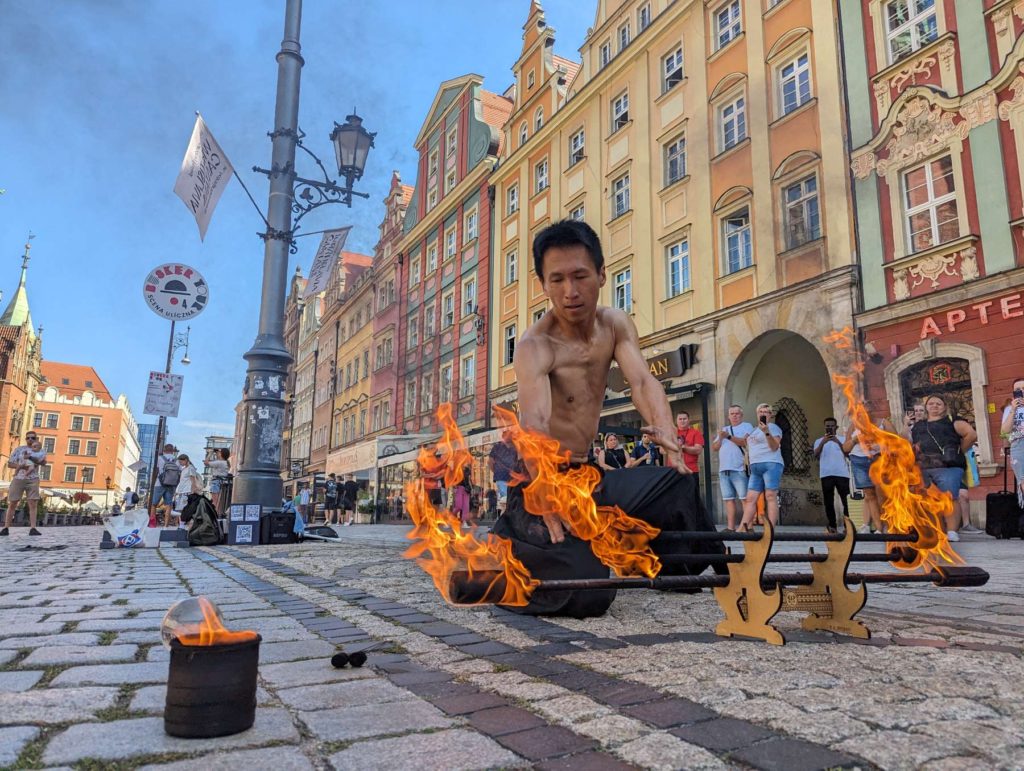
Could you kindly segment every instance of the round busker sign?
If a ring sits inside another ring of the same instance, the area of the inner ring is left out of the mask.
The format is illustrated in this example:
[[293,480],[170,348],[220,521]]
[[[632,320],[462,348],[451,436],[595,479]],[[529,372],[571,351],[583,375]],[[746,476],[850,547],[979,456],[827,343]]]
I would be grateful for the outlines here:
[[208,300],[209,288],[202,276],[197,270],[185,265],[172,263],[159,266],[148,274],[144,283],[144,297],[148,306],[158,315],[169,320],[178,321],[188,320],[198,315],[205,307]]

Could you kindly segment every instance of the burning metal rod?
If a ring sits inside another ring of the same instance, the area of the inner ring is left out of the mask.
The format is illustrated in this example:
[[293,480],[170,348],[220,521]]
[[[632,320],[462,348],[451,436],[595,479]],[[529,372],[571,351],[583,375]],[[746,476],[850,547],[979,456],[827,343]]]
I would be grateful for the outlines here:
[[[701,575],[697,576],[667,576],[650,579],[643,577],[615,577],[595,579],[543,580],[533,591],[554,591],[630,589],[712,588],[729,586],[730,576]],[[917,573],[849,573],[844,577],[847,584],[872,583],[913,583],[930,582],[940,587],[971,587],[985,585],[990,575],[981,568],[966,566],[938,566],[929,572]],[[454,571],[449,579],[449,596],[455,604],[493,604],[503,596],[505,590],[503,573],[499,571]],[[761,581],[763,589],[772,589],[779,585],[802,586],[811,585],[815,581],[813,574],[797,573],[764,574]]]
[[[732,533],[716,532],[662,531],[656,539],[690,541],[758,541],[764,536],[759,532],[736,532]],[[839,542],[844,540],[845,535],[838,533],[775,533],[771,539],[776,542]],[[879,533],[859,534],[855,536],[857,543],[915,542],[919,539],[916,531],[905,534],[883,534]]]
[[[663,554],[658,558],[665,564],[678,564],[701,563],[708,564],[739,563],[744,562],[745,554],[712,555],[692,554],[667,555]],[[870,562],[913,562],[917,551],[910,547],[895,547],[889,551],[883,553],[855,554],[851,555],[851,561]],[[784,553],[780,554],[768,554],[766,562],[786,563],[793,562],[826,563],[832,558],[827,554],[805,553]]]

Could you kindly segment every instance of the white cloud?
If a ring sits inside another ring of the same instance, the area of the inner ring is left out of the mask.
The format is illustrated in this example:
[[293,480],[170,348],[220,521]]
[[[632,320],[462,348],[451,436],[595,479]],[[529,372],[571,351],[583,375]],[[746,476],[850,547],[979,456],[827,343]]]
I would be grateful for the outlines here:
[[184,420],[178,424],[187,428],[213,432],[225,432],[232,435],[235,427],[234,424],[193,420]]

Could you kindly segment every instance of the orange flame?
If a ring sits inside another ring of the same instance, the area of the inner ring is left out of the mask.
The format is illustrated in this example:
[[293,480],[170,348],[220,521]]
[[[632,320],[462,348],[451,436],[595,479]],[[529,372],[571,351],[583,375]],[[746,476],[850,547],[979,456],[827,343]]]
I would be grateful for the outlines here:
[[[944,519],[953,512],[954,502],[951,496],[934,486],[925,487],[912,445],[906,439],[875,424],[868,415],[864,402],[857,396],[857,380],[853,376],[834,374],[833,379],[846,396],[851,425],[860,431],[858,439],[864,446],[877,446],[881,452],[870,472],[881,507],[881,518],[889,533],[918,532],[918,541],[913,544],[918,556],[911,562],[897,562],[892,564],[905,569],[923,567],[929,569],[939,562],[958,564],[964,562],[951,547],[945,532]],[[841,350],[852,350],[854,332],[847,327],[825,337],[824,341]],[[860,376],[864,370],[863,361],[855,361],[853,371]]]
[[429,576],[446,601],[454,604],[449,592],[449,579],[454,571],[467,571],[470,577],[493,574],[492,586],[504,585],[504,591],[498,605],[525,606],[537,581],[531,578],[528,570],[512,553],[511,542],[491,534],[481,541],[470,532],[464,532],[459,517],[446,509],[438,509],[430,502],[426,480],[443,480],[446,488],[451,488],[462,480],[464,467],[473,460],[454,419],[450,402],[439,405],[437,416],[444,432],[434,450],[422,449],[419,454],[420,478],[404,487],[407,505],[414,527],[407,537],[415,542],[403,555],[414,559]]
[[230,631],[223,626],[214,608],[207,598],[201,596],[197,599],[203,615],[203,621],[198,626],[198,633],[179,635],[177,639],[182,645],[207,647],[217,645],[227,645],[252,641],[257,638],[257,633],[251,630],[241,631]]

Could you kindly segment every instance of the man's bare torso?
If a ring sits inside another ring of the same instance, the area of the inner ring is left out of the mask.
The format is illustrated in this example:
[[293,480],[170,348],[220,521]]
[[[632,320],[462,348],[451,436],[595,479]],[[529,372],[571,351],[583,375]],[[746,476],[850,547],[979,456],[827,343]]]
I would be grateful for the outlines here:
[[548,433],[570,451],[575,461],[586,462],[588,450],[597,434],[600,414],[604,399],[607,377],[614,355],[616,340],[614,310],[598,306],[592,329],[586,335],[565,337],[561,332],[552,313],[546,314],[525,333],[523,340],[529,340],[551,354],[548,376],[551,390],[551,413]]

